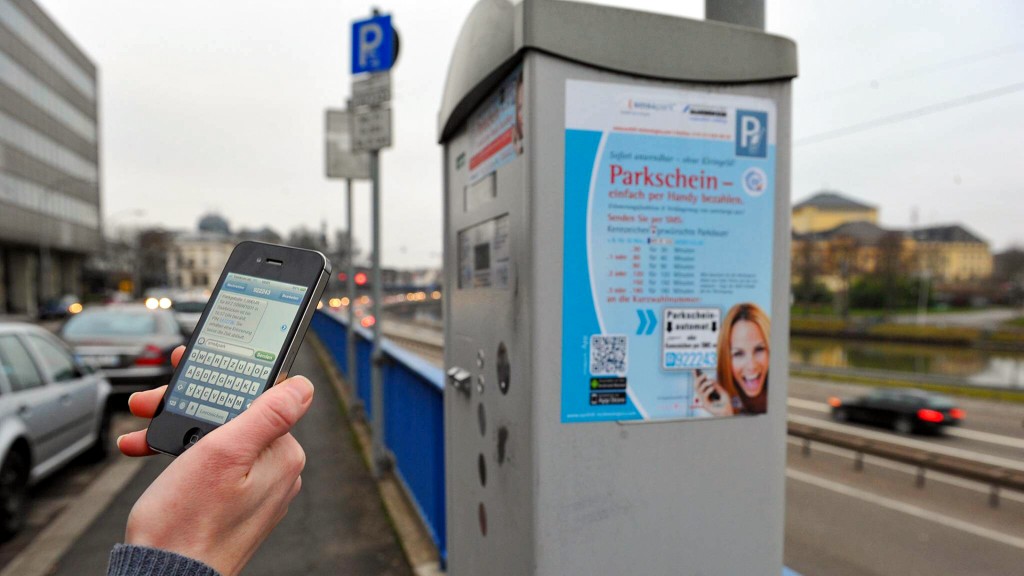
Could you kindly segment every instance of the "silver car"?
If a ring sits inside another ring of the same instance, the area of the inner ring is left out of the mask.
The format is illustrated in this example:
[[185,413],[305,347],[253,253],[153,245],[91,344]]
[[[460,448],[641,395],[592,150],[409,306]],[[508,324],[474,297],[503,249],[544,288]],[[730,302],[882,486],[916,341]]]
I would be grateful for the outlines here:
[[50,333],[34,325],[15,323],[0,323],[0,539],[9,538],[23,526],[27,513],[28,487],[49,475],[79,455],[87,453],[98,460],[105,456],[109,446],[110,415],[108,407],[110,385],[102,375],[78,360],[64,343]]

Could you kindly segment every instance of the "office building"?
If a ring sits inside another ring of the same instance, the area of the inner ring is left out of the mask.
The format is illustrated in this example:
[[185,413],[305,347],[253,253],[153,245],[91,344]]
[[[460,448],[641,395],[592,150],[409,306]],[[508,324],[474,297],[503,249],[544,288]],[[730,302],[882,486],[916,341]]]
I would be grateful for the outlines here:
[[80,293],[82,267],[86,258],[100,250],[102,239],[101,228],[97,67],[42,9],[31,0],[0,0],[0,313],[33,314],[41,302],[60,295]]

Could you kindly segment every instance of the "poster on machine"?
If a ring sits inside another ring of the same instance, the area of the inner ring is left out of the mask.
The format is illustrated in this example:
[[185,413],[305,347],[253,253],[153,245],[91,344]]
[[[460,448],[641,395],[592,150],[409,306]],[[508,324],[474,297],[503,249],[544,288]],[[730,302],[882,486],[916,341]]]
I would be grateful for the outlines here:
[[775,186],[776,109],[770,99],[714,93],[568,80],[566,84],[562,378],[562,423],[634,420],[653,421],[763,414],[767,411]]

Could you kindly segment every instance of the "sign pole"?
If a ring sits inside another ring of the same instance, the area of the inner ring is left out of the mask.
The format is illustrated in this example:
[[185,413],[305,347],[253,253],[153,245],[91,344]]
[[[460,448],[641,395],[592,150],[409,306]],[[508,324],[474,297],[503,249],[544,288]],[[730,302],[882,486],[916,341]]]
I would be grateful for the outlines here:
[[379,151],[391,145],[391,119],[389,103],[391,96],[391,81],[389,73],[397,55],[397,36],[394,31],[390,15],[383,15],[375,10],[372,18],[352,23],[352,98],[350,102],[352,129],[352,147],[356,152],[369,152],[369,171],[372,184],[372,284],[373,350],[371,358],[371,409],[373,473],[376,478],[380,478],[388,461],[384,443],[384,430],[383,355],[381,345],[381,312],[382,288],[380,230],[381,216]]
[[356,355],[354,323],[355,319],[354,311],[355,302],[354,265],[353,236],[353,201],[352,178],[346,178],[347,229],[346,236],[347,249],[346,292],[348,300],[348,317],[346,342],[347,354],[346,364],[348,368],[346,377],[351,391],[356,390]]
[[375,477],[380,478],[382,473],[382,465],[385,460],[383,437],[384,420],[383,401],[383,356],[381,348],[381,317],[380,319],[382,285],[380,261],[380,222],[380,185],[379,150],[371,150],[370,155],[370,171],[372,183],[372,218],[373,222],[372,245],[372,313],[375,321],[372,327],[373,331],[372,378],[372,431],[373,469]]

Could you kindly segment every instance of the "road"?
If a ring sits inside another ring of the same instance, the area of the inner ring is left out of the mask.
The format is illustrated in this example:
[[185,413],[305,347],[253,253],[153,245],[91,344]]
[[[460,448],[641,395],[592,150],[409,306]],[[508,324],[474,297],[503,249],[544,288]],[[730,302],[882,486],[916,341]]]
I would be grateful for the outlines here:
[[[936,473],[928,473],[924,487],[916,487],[916,468],[866,456],[864,470],[855,472],[853,452],[817,444],[805,455],[800,441],[791,437],[787,442],[785,564],[805,576],[1007,575],[1024,573],[1024,494],[1002,492],[998,509],[989,506],[989,486]],[[787,410],[790,418],[881,436],[888,441],[910,443],[934,450],[989,459],[993,462],[1024,469],[1024,405],[964,399],[958,401],[967,413],[964,426],[939,437],[917,436],[905,439],[885,430],[858,425],[832,424],[826,399],[864,393],[862,386],[791,377]],[[442,367],[444,350],[434,345],[438,334],[423,339],[425,328],[386,324],[390,338]]]

